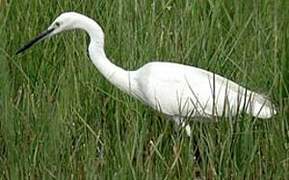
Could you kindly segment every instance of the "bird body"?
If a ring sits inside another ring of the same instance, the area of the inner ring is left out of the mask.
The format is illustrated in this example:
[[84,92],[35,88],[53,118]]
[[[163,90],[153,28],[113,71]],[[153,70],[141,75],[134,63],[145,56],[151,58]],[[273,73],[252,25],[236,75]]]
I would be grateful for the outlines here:
[[169,116],[179,124],[186,127],[187,134],[190,134],[190,129],[187,124],[183,124],[184,118],[191,117],[206,117],[210,118],[216,116],[233,116],[242,111],[259,118],[271,118],[276,112],[272,103],[265,97],[249,90],[239,85],[232,81],[214,73],[196,67],[174,63],[164,62],[152,62],[145,65],[134,71],[127,71],[115,65],[108,59],[104,50],[104,34],[101,27],[93,20],[83,15],[74,12],[62,13],[53,23],[49,28],[24,46],[17,53],[24,51],[35,43],[49,37],[66,30],[75,29],[81,29],[87,32],[90,37],[91,41],[88,48],[89,56],[96,67],[103,75],[106,79],[123,91],[135,97],[155,109]]
[[161,62],[153,62],[147,64],[131,74],[134,79],[132,82],[137,84],[133,87],[137,87],[135,94],[143,101],[155,109],[171,116],[189,117],[200,116],[204,117],[221,116],[223,115],[228,116],[236,115],[243,110],[252,115],[261,118],[268,118],[272,116],[272,103],[263,96],[253,92],[237,84],[232,81],[213,73],[196,67],[173,63]]

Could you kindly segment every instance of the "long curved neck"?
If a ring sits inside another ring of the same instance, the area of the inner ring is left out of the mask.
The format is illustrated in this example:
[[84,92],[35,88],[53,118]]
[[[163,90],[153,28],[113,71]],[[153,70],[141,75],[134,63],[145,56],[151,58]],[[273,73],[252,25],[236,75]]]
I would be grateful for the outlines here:
[[100,26],[93,20],[85,16],[82,16],[76,24],[76,27],[85,30],[89,35],[91,40],[88,49],[89,54],[90,58],[96,67],[106,79],[116,86],[120,89],[130,94],[131,92],[132,83],[133,83],[130,76],[130,71],[127,71],[117,66],[110,61],[106,56],[104,49],[104,34]]

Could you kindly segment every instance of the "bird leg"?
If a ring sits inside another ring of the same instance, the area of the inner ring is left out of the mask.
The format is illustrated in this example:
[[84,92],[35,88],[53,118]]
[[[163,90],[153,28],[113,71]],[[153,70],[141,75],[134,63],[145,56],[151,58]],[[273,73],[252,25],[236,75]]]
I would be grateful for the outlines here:
[[184,118],[176,116],[172,118],[174,119],[174,121],[178,124],[176,125],[181,125],[181,128],[185,128],[186,133],[190,138],[191,136],[191,128],[189,124],[188,125],[187,121],[184,120]]
[[191,128],[189,124],[187,124],[184,120],[181,125],[183,129],[184,127],[185,129],[186,133],[190,138],[191,136]]
[[192,141],[193,146],[195,149],[193,150],[194,158],[194,159],[199,165],[202,161],[200,154],[200,150],[198,146],[198,144],[196,138],[197,137],[192,136],[191,128],[187,121],[184,118],[176,116],[177,117],[173,117],[173,118],[177,125],[181,125],[181,128],[185,128],[186,133],[191,139],[191,143]]

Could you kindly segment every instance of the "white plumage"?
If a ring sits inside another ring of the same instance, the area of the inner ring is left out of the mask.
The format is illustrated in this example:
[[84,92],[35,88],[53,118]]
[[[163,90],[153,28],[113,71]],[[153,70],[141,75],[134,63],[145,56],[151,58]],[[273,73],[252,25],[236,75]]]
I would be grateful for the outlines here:
[[81,29],[87,32],[91,40],[88,50],[90,58],[99,71],[113,84],[122,90],[135,97],[155,109],[169,116],[182,126],[186,126],[186,130],[189,136],[191,134],[189,125],[184,122],[184,118],[191,117],[205,117],[210,118],[214,116],[233,116],[243,111],[253,116],[260,118],[271,118],[276,112],[272,104],[268,99],[261,95],[246,89],[230,80],[208,71],[194,67],[180,64],[165,62],[152,62],[147,64],[135,71],[127,71],[111,63],[106,56],[104,49],[104,34],[100,26],[93,20],[83,15],[73,12],[68,12],[60,15],[45,32],[42,33],[27,44],[16,53],[19,53],[32,46],[34,43],[65,30],[75,29]]

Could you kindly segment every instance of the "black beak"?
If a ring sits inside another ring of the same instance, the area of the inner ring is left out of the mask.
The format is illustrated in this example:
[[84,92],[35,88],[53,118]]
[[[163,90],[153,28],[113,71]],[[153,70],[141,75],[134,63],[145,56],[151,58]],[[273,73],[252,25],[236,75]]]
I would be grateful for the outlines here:
[[24,51],[29,48],[34,44],[40,41],[48,35],[55,29],[53,28],[51,29],[49,29],[41,33],[37,36],[28,42],[16,52],[16,55]]

